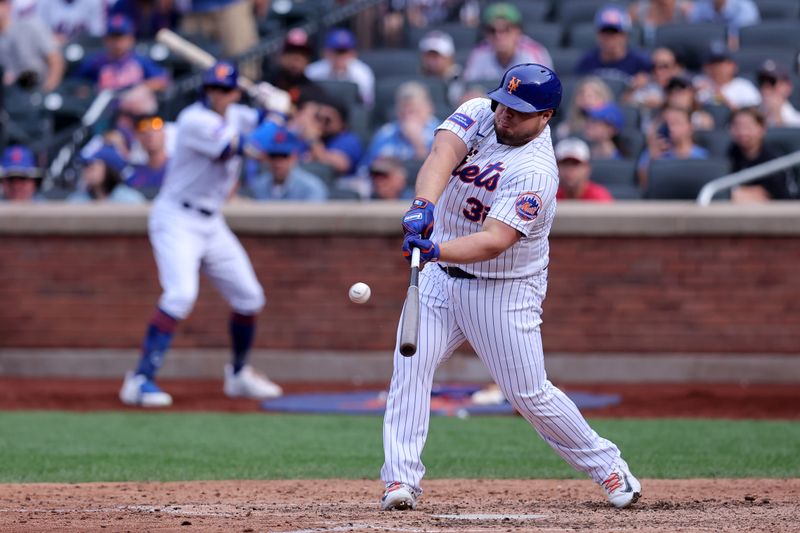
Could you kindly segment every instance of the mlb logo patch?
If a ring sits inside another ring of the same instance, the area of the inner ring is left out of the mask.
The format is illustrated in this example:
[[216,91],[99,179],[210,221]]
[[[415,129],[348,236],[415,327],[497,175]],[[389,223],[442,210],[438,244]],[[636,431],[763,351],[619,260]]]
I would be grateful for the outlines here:
[[453,113],[447,120],[452,122],[456,124],[465,130],[469,129],[476,121],[464,113]]
[[523,220],[528,221],[534,221],[538,216],[542,205],[542,201],[539,195],[533,192],[526,192],[519,195],[515,203],[516,215]]

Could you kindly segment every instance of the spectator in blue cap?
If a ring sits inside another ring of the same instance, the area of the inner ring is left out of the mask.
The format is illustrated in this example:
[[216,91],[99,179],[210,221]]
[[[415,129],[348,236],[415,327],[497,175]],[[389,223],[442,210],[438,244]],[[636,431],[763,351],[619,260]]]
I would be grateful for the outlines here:
[[298,158],[302,143],[298,136],[286,128],[271,122],[265,122],[249,136],[246,147],[246,154],[263,164],[264,171],[253,177],[248,178],[246,183],[253,197],[258,200],[323,201],[328,197],[327,188],[320,178],[298,166]]
[[622,80],[635,89],[644,85],[648,80],[648,75],[652,68],[651,60],[646,54],[629,46],[629,33],[631,29],[631,20],[629,15],[621,6],[609,5],[598,10],[595,17],[595,24],[598,46],[587,51],[576,67],[576,73],[583,75],[594,74],[604,78]]
[[154,90],[162,90],[166,87],[167,79],[165,71],[149,58],[135,52],[135,29],[132,21],[125,15],[118,14],[110,16],[107,26],[107,32],[104,38],[105,51],[85,59],[79,69],[77,75],[96,84],[98,89],[122,89],[144,84]]
[[364,104],[370,107],[374,101],[375,81],[374,74],[369,66],[357,58],[357,45],[355,37],[348,29],[337,28],[330,31],[326,36],[324,44],[323,58],[309,65],[306,69],[306,76],[312,80],[339,80],[355,82],[359,88],[359,93]]
[[590,146],[592,159],[621,159],[622,155],[616,143],[616,138],[624,126],[622,113],[617,104],[610,102],[600,107],[586,111],[587,117],[584,135]]
[[19,145],[11,145],[4,150],[0,162],[0,177],[2,181],[2,199],[11,202],[28,202],[41,200],[37,193],[38,187],[42,177],[42,172],[35,161],[34,155],[30,149]]
[[84,159],[84,166],[82,170],[80,188],[68,196],[67,201],[79,203],[97,201],[105,201],[113,203],[126,203],[130,204],[146,202],[145,198],[140,192],[124,184],[124,179],[130,170],[126,162],[115,148],[110,145],[103,145],[102,147]]

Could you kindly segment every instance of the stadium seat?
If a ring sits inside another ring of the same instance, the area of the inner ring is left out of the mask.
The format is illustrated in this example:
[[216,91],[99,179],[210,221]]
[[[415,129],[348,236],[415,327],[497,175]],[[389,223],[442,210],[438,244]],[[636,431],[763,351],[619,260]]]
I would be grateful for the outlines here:
[[726,37],[726,27],[722,24],[705,23],[701,24],[671,24],[658,27],[655,34],[655,47],[667,47],[674,51],[679,61],[691,71],[699,71],[711,43],[717,41],[724,41]]
[[533,39],[552,52],[553,49],[562,47],[563,42],[563,29],[560,24],[544,23],[536,21],[532,22],[526,21],[523,24],[523,30],[524,34]]
[[760,17],[762,21],[777,20],[797,20],[800,16],[800,2],[792,0],[757,0],[757,6],[759,11]]
[[545,20],[549,14],[551,6],[551,2],[543,0],[513,0],[511,3],[515,5],[519,10],[522,16],[522,21],[536,21],[540,22]]
[[725,160],[715,159],[707,160],[656,160],[650,163],[648,175],[648,181],[644,196],[649,199],[672,200],[695,200],[702,187],[707,183],[729,173],[729,163]]
[[4,107],[9,119],[7,134],[17,142],[28,145],[44,141],[50,135],[51,117],[43,106],[41,93],[33,93],[22,90],[14,86],[10,86],[5,89],[4,100]]
[[329,200],[350,201],[357,201],[361,199],[359,193],[353,190],[334,186],[329,189]]
[[[566,43],[568,47],[577,48],[586,50],[597,46],[597,40],[595,27],[593,21],[572,25],[567,32]],[[629,35],[629,44],[634,47],[640,47],[642,40],[642,31],[640,26],[633,26]]]
[[424,161],[424,160],[411,159],[403,161],[407,174],[407,185],[412,188],[415,186],[416,182],[417,175]]
[[[593,21],[596,13],[601,7],[615,3],[608,0],[561,0],[554,3],[554,20],[566,26]],[[624,8],[627,6],[617,1],[616,4]]]
[[446,23],[436,25],[432,27],[418,28],[412,27],[407,30],[407,45],[409,49],[418,50],[419,42],[425,34],[434,29],[444,32],[452,37],[456,49],[466,48],[470,49],[474,47],[481,37],[479,28],[466,26],[460,23]]
[[617,142],[620,151],[625,158],[632,159],[638,159],[644,148],[646,143],[645,135],[638,129],[626,128],[618,135]]
[[608,189],[616,199],[625,200],[636,200],[641,198],[641,193],[636,184],[636,177],[635,173],[636,165],[636,161],[632,159],[621,159],[619,160],[595,160],[591,161],[592,171],[590,179],[594,182],[604,186]]
[[731,141],[730,135],[723,125],[722,129],[718,128],[714,130],[699,130],[694,132],[694,140],[696,144],[706,149],[712,158],[719,158],[723,159],[727,158],[727,154]]
[[358,85],[353,82],[342,80],[318,80],[314,82],[327,93],[334,96],[344,102],[349,108],[357,105],[361,105],[361,99]]
[[800,128],[784,127],[776,127],[774,128],[768,128],[766,134],[764,141],[766,145],[771,146],[782,153],[786,154],[800,150]]
[[769,20],[755,25],[743,27],[739,30],[740,46],[742,48],[772,46],[779,47],[783,47],[787,49],[796,50],[798,46],[798,37],[800,34],[800,20]]
[[320,178],[326,185],[330,189],[335,183],[337,176],[335,169],[329,165],[318,162],[309,161],[307,162],[300,162],[299,167]]
[[394,76],[408,74],[417,74],[420,70],[420,54],[418,50],[409,48],[401,49],[395,49],[378,49],[366,50],[359,52],[359,58],[371,68],[376,78],[387,76]]
[[733,57],[739,67],[739,72],[741,76],[745,76],[755,81],[755,74],[760,68],[764,61],[770,59],[775,61],[793,73],[796,71],[797,57],[797,50],[782,47],[768,46],[742,48],[734,53]]
[[569,75],[574,73],[578,64],[585,53],[584,50],[573,48],[557,48],[549,50],[553,62],[554,70],[560,75]]

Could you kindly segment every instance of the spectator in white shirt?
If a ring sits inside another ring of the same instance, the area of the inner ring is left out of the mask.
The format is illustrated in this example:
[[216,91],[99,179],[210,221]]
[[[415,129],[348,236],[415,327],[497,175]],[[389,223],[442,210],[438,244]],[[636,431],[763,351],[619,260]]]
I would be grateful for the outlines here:
[[715,41],[711,46],[703,67],[704,75],[698,77],[695,82],[699,102],[703,104],[722,104],[734,110],[741,108],[759,106],[761,102],[761,96],[757,88],[748,79],[737,77],[738,67],[724,43]]
[[309,65],[306,69],[306,76],[313,81],[328,80],[341,80],[354,82],[358,85],[360,95],[365,105],[370,107],[374,101],[374,89],[375,83],[374,74],[368,65],[357,58],[357,48],[355,36],[348,30],[341,28],[337,28],[328,33],[326,37],[323,58]]

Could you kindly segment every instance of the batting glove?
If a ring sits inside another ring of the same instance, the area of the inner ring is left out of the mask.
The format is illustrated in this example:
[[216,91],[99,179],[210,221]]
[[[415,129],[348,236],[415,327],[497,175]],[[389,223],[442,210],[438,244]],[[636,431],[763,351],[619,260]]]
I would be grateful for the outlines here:
[[407,235],[404,240],[403,246],[402,248],[404,257],[410,262],[411,260],[411,248],[420,248],[420,267],[429,262],[435,262],[439,260],[440,254],[440,248],[438,244],[430,240],[421,238],[415,235]]
[[260,82],[252,90],[251,95],[255,102],[263,109],[284,115],[289,115],[291,108],[291,99],[288,93],[266,82]]
[[434,204],[422,197],[417,197],[403,217],[402,224],[405,235],[418,235],[425,239],[429,238],[432,232],[434,223]]

